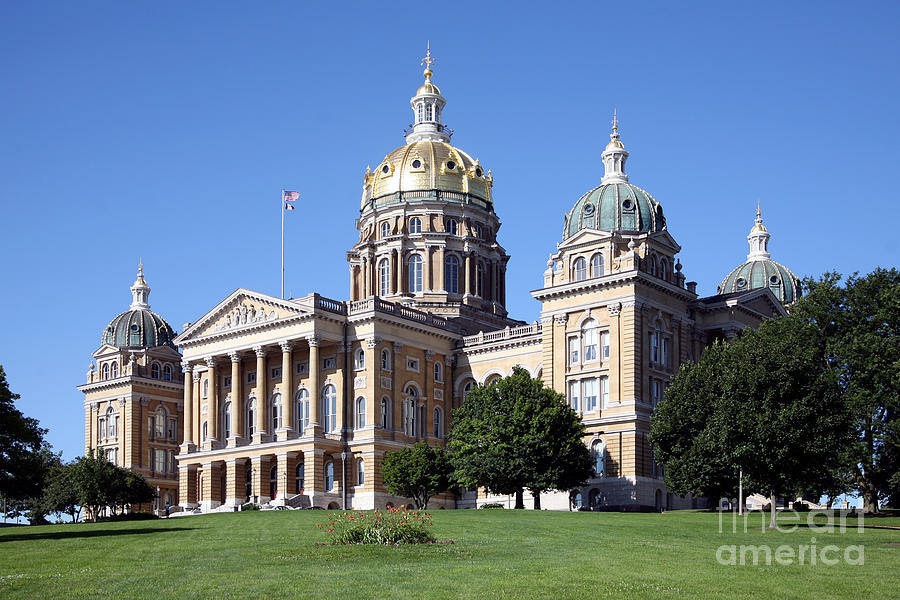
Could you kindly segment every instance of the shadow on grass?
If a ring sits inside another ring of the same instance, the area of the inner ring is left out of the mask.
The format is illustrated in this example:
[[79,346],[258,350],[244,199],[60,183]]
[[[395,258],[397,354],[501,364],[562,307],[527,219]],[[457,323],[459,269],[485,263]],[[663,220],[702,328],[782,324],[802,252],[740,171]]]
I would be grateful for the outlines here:
[[27,533],[18,533],[10,535],[0,535],[0,543],[14,541],[26,541],[47,539],[52,540],[75,538],[85,538],[111,536],[119,536],[168,532],[188,531],[194,529],[189,527],[145,527],[137,529],[89,529]]

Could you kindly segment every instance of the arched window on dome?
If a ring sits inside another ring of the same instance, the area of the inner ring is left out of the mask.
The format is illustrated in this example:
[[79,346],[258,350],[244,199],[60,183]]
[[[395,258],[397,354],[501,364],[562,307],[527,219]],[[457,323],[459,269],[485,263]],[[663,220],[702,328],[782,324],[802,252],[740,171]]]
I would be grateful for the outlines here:
[[604,275],[604,262],[603,255],[598,252],[591,257],[591,277],[599,277]]
[[117,361],[113,361],[111,364],[111,378],[117,378],[119,373],[119,370]]
[[412,217],[409,222],[409,234],[420,234],[422,230],[422,223],[421,218],[417,217]]
[[587,277],[587,265],[586,261],[584,257],[577,257],[573,264],[573,281],[584,281]]
[[386,239],[390,234],[390,223],[386,221],[381,223],[380,228],[380,235],[381,239]]
[[304,388],[298,392],[296,400],[297,404],[296,411],[296,428],[298,432],[298,435],[303,435],[309,423],[309,391]]
[[659,278],[663,280],[668,281],[668,262],[665,258],[661,258],[659,262],[659,270],[658,274]]
[[356,370],[365,370],[365,350],[361,347],[356,351],[354,365]]
[[415,254],[409,257],[409,292],[414,293],[419,293],[423,291],[423,260],[421,256],[417,254]]
[[457,294],[459,293],[459,259],[454,255],[448,255],[445,260],[445,289],[448,293]]
[[378,266],[379,288],[379,296],[388,296],[390,293],[390,268],[388,258],[384,258],[379,261]]
[[110,367],[109,363],[104,363],[101,368],[101,380],[106,380],[110,378]]
[[156,379],[160,379],[160,375],[161,371],[160,368],[160,364],[156,362],[153,362],[151,366],[151,378]]
[[447,219],[445,228],[447,233],[454,235],[458,235],[458,220],[450,218],[452,219]]

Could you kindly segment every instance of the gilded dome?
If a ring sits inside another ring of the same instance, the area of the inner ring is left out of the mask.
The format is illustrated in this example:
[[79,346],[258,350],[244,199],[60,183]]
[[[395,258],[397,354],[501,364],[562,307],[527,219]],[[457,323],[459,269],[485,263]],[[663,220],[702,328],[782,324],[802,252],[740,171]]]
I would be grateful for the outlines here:
[[423,94],[428,94],[441,95],[441,92],[437,85],[436,85],[429,80],[419,87],[416,93],[417,96]]
[[175,334],[172,328],[162,317],[148,309],[136,308],[122,313],[113,319],[102,333],[102,343],[111,345],[121,348],[151,348],[161,346],[168,346],[175,349],[173,341]]
[[472,203],[492,211],[492,200],[491,196],[492,178],[477,161],[465,152],[446,142],[430,140],[412,141],[394,150],[383,159],[373,171],[367,172],[361,206],[363,211],[373,207],[397,202],[439,198],[451,201]]
[[773,260],[767,258],[765,259],[750,260],[732,270],[718,286],[718,294],[746,291],[768,287],[783,304],[788,304],[800,297],[801,293],[799,280],[790,269]]
[[571,212],[566,214],[563,235],[563,240],[567,239],[583,229],[597,229],[607,231],[620,230],[624,231],[657,232],[667,229],[661,204],[654,199],[648,192],[627,182],[609,182],[602,184],[583,195],[575,204]]

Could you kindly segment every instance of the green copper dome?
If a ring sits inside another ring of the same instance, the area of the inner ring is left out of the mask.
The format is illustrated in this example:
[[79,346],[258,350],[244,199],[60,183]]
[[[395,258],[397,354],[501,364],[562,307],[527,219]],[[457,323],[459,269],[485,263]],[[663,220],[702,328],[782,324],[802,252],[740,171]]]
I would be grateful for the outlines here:
[[141,265],[136,279],[131,288],[133,300],[129,310],[120,314],[112,320],[104,330],[102,336],[102,343],[112,345],[121,348],[150,348],[162,346],[168,346],[175,349],[173,341],[175,334],[172,328],[162,317],[151,311],[148,302],[150,288],[144,279]]
[[123,312],[112,320],[103,332],[102,342],[121,348],[149,348],[161,346],[167,346],[175,348],[173,341],[175,334],[170,325],[161,317],[148,309],[139,308]]
[[602,184],[583,195],[576,203],[571,212],[566,214],[563,236],[563,240],[567,239],[583,229],[597,229],[607,231],[619,230],[623,231],[658,232],[666,229],[666,223],[661,204],[654,199],[648,192],[627,182],[611,182]]
[[751,260],[733,269],[718,286],[718,293],[721,294],[744,291],[768,287],[783,304],[789,304],[796,300],[801,294],[799,280],[790,269],[771,259],[762,259],[760,260]]

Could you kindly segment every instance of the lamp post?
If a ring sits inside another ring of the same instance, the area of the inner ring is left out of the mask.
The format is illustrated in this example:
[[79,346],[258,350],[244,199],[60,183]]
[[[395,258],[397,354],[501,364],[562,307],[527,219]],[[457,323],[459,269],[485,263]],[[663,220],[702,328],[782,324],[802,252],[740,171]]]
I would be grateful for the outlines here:
[[347,452],[346,448],[341,452],[342,466],[342,500],[343,510],[347,510],[347,473],[346,464]]

